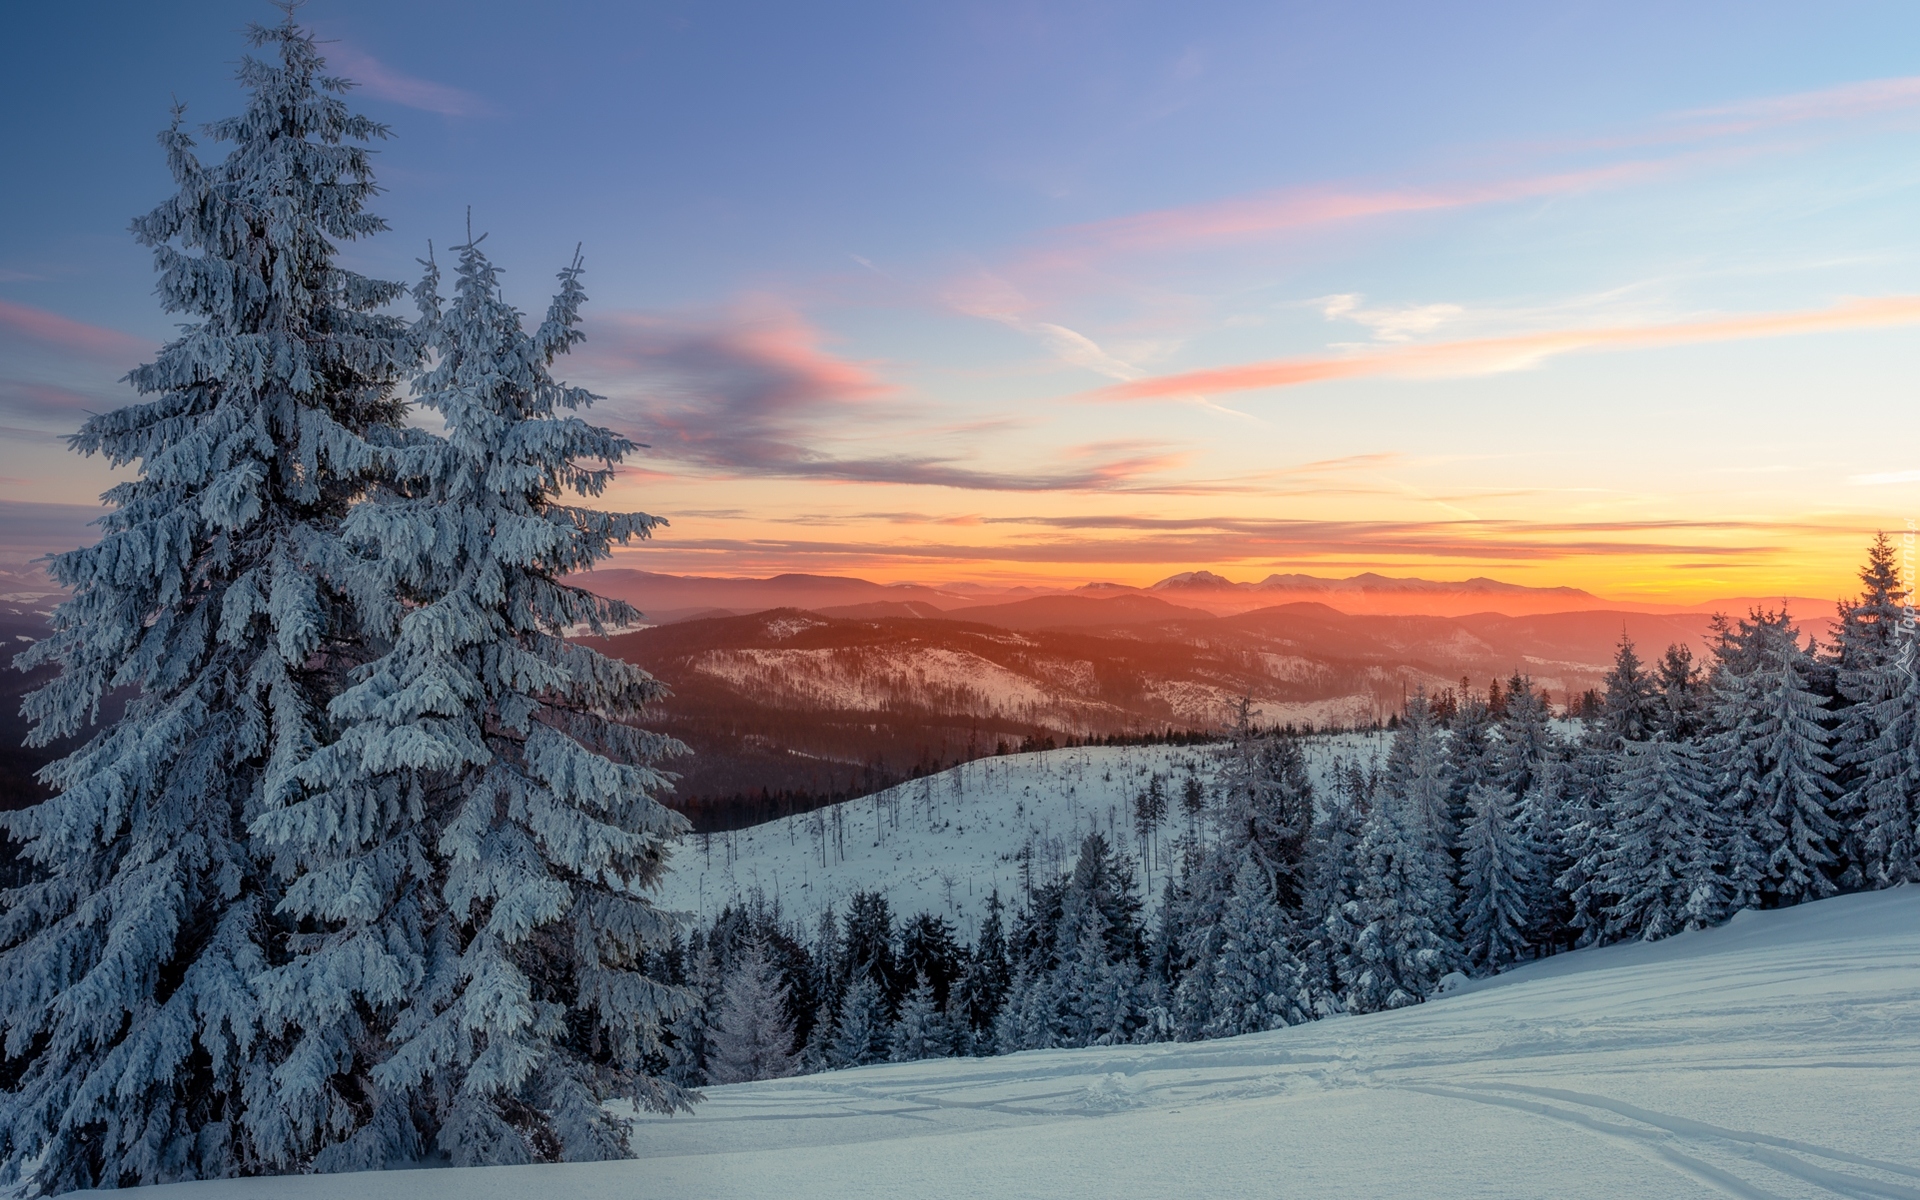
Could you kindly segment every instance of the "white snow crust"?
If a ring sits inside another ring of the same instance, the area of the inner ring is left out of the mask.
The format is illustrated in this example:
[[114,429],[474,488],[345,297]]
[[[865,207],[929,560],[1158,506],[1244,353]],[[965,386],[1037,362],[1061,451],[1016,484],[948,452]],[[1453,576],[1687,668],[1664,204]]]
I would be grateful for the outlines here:
[[212,1182],[155,1189],[168,1200],[506,1200],[538,1195],[593,1200],[952,1198],[1281,1197],[1541,1197],[1643,1200],[1920,1197],[1920,889],[1909,887],[1739,917],[1720,929],[1554,957],[1400,1012],[1332,1019],[1281,1031],[1213,1042],[1027,1053],[985,1060],[934,1060],[712,1089],[694,1117],[645,1118],[634,1135],[638,1161]]

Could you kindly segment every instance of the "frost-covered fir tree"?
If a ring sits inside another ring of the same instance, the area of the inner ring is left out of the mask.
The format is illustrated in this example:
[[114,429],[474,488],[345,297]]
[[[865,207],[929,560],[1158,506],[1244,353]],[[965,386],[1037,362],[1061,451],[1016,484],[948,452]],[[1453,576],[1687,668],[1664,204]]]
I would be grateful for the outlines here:
[[1920,880],[1920,632],[1903,623],[1891,659],[1879,672],[1880,680],[1871,687],[1873,740],[1860,747],[1853,759],[1860,774],[1858,807],[1861,823],[1861,850],[1868,879],[1879,887]]
[[1705,687],[1690,647],[1677,642],[1669,646],[1663,658],[1656,664],[1655,675],[1658,703],[1655,731],[1676,742],[1693,739],[1702,731],[1705,719]]
[[[1495,779],[1498,773],[1497,717],[1488,700],[1470,689],[1469,680],[1463,677],[1454,713],[1447,725],[1446,749],[1449,796],[1448,814],[1451,829],[1457,831],[1462,828],[1471,810],[1470,797],[1474,789]],[[1449,842],[1449,848],[1457,849],[1457,839]]]
[[1881,533],[1869,549],[1868,562],[1859,574],[1864,588],[1857,602],[1842,605],[1833,655],[1841,704],[1832,744],[1843,795],[1838,814],[1847,826],[1848,857],[1857,863],[1861,883],[1878,887],[1920,878],[1920,857],[1916,853],[1915,800],[1920,791],[1920,745],[1916,745],[1916,683],[1920,676],[1920,654],[1904,602],[1909,599],[1899,577],[1892,543]]
[[884,998],[871,975],[859,974],[850,981],[837,1011],[830,1042],[829,1063],[836,1068],[856,1066],[885,1061],[888,1056],[891,1025],[887,1017]]
[[1521,800],[1526,798],[1544,764],[1554,756],[1556,749],[1545,695],[1534,689],[1531,677],[1515,673],[1509,681],[1504,704],[1496,729],[1491,780]]
[[1547,868],[1555,872],[1557,926],[1570,932],[1573,946],[1587,946],[1602,938],[1606,927],[1605,909],[1610,900],[1595,881],[1608,842],[1612,789],[1618,755],[1601,747],[1597,734],[1570,748],[1553,775],[1554,789],[1541,799],[1548,801],[1536,811],[1535,845]]
[[1597,726],[1590,730],[1602,747],[1611,750],[1623,741],[1641,741],[1651,737],[1660,724],[1662,705],[1657,695],[1654,682],[1641,661],[1631,638],[1623,631],[1612,666],[1605,680],[1605,693],[1601,718]]
[[945,1025],[945,1014],[937,1002],[932,985],[924,973],[917,975],[916,984],[901,1001],[899,1018],[894,1023],[889,1040],[889,1059],[896,1062],[915,1061],[947,1055],[952,1037]]
[[1011,982],[1011,968],[1008,962],[1001,902],[996,888],[990,895],[959,991],[970,1031],[989,1035],[1004,1004]]
[[1230,879],[1240,861],[1249,856],[1268,872],[1274,891],[1284,908],[1298,904],[1305,847],[1314,814],[1313,788],[1297,738],[1259,735],[1252,725],[1249,700],[1243,699],[1237,707],[1231,742],[1221,761],[1217,779],[1218,804],[1214,815],[1220,855],[1224,856],[1223,878]]
[[1366,1012],[1397,1008],[1423,1000],[1436,989],[1439,979],[1458,965],[1458,953],[1449,933],[1450,890],[1422,843],[1425,831],[1400,814],[1399,806],[1389,799],[1370,812],[1358,850],[1361,872],[1358,896],[1346,906],[1347,921],[1357,930],[1350,961],[1341,970],[1350,981],[1346,1004],[1351,1011]]
[[[459,1165],[604,1158],[627,1155],[626,1125],[604,1106],[615,1097],[658,1112],[686,1106],[686,1093],[646,1070],[663,1025],[689,998],[645,974],[645,957],[673,928],[648,898],[686,821],[655,799],[670,781],[654,764],[683,747],[634,725],[664,689],[643,670],[566,638],[574,627],[600,633],[635,619],[634,610],[561,581],[660,523],[645,514],[608,514],[564,499],[598,496],[633,443],[572,414],[594,397],[553,380],[550,364],[579,339],[580,263],[560,272],[561,289],[533,334],[500,295],[498,273],[471,238],[460,250],[454,299],[443,311],[432,266],[418,288],[421,340],[435,361],[415,385],[420,405],[440,414],[447,433],[422,471],[348,517],[345,533],[398,579],[402,598],[386,654],[362,669],[327,709],[338,736],[311,756],[252,828],[295,876],[281,909],[315,929],[264,983],[271,1010],[297,1032],[293,1062],[278,1073],[282,1091],[305,1119],[328,1124],[359,1166],[395,1153],[381,1104],[402,1105],[430,1144]],[[378,1015],[381,1057],[340,1040],[337,1014],[360,1008]],[[373,1100],[362,1135],[331,1094],[344,1072]]]
[[779,1078],[795,1073],[794,1030],[788,1011],[789,989],[779,978],[761,945],[752,944],[735,956],[720,1007],[710,1031],[709,1074],[715,1083],[721,1084]]
[[0,896],[0,1019],[8,1064],[0,1100],[0,1159],[42,1193],[298,1167],[323,1131],[305,1128],[279,1106],[274,1076],[285,1050],[263,1021],[254,981],[283,947],[278,884],[249,845],[247,823],[296,792],[300,764],[329,735],[322,715],[344,672],[368,653],[362,609],[386,604],[379,574],[343,553],[337,531],[350,505],[388,464],[403,409],[393,390],[414,359],[405,324],[378,311],[404,290],[341,268],[335,247],[384,227],[364,206],[375,190],[365,143],[386,131],[347,109],[309,34],[289,20],[249,34],[269,55],[243,58],[238,75],[249,96],[242,114],[205,127],[207,140],[232,147],[221,161],[203,162],[178,110],[162,139],[176,194],[132,225],[136,239],[154,252],[162,306],[182,319],[181,333],[127,378],[147,400],[88,419],[70,445],[137,474],[109,491],[98,544],[54,557],[50,571],[72,594],[52,615],[53,634],[16,661],[25,669],[58,665],[60,674],[25,703],[40,746],[88,727],[108,689],[133,690],[121,719],[42,773],[55,797],[2,819],[34,867],[32,880]]
[[1488,972],[1497,972],[1526,955],[1533,921],[1529,908],[1530,886],[1536,869],[1532,849],[1514,820],[1516,805],[1511,791],[1483,783],[1469,795],[1470,814],[1463,832],[1461,940],[1468,962]]
[[1596,888],[1612,899],[1607,911],[1609,936],[1655,939],[1713,923],[1724,916],[1725,894],[1719,859],[1721,838],[1705,765],[1697,748],[1690,742],[1670,742],[1658,735],[1653,741],[1627,744],[1610,811],[1610,826],[1596,874]]
[[1743,836],[1727,849],[1732,905],[1750,904],[1753,890],[1766,904],[1785,905],[1832,894],[1836,889],[1829,875],[1840,827],[1831,812],[1834,791],[1828,732],[1822,722],[1826,702],[1808,683],[1815,663],[1784,612],[1754,614],[1723,642],[1713,684],[1714,717],[1718,731],[1713,745],[1723,808]]
[[1443,854],[1449,851],[1457,837],[1451,810],[1451,782],[1443,728],[1422,686],[1406,704],[1400,727],[1395,733],[1384,768],[1383,787],[1389,799],[1396,804],[1426,846]]
[[1213,993],[1208,1036],[1228,1037],[1280,1028],[1313,1019],[1315,1006],[1307,988],[1304,969],[1289,945],[1285,921],[1264,870],[1250,861],[1237,872],[1223,917],[1221,942],[1212,971]]
[[1312,854],[1311,890],[1303,907],[1303,916],[1310,934],[1303,952],[1310,990],[1321,1010],[1317,1016],[1333,1012],[1352,982],[1346,968],[1354,962],[1354,949],[1361,929],[1352,923],[1349,905],[1358,898],[1362,874],[1359,847],[1365,834],[1365,822],[1375,795],[1374,781],[1355,764],[1346,764],[1338,769],[1343,783],[1315,832]]

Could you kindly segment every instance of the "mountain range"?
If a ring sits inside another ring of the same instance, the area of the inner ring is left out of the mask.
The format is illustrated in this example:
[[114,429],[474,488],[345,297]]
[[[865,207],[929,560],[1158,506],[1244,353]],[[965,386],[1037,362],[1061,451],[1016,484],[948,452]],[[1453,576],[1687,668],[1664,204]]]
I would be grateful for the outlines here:
[[[715,615],[739,615],[781,606],[853,616],[957,616],[965,610],[1045,599],[1110,600],[1127,595],[1220,616],[1296,602],[1318,602],[1346,614],[1452,616],[1491,612],[1511,616],[1598,610],[1644,613],[1739,613],[1756,606],[1787,605],[1802,616],[1823,618],[1832,611],[1832,601],[1803,597],[1725,597],[1687,605],[1605,599],[1573,587],[1534,587],[1478,577],[1452,582],[1364,573],[1341,579],[1296,573],[1272,574],[1256,582],[1235,582],[1207,570],[1179,572],[1145,588],[1099,581],[1071,588],[997,588],[976,584],[882,584],[851,577],[787,574],[764,578],[679,576],[622,568],[603,568],[582,579],[592,590],[633,603],[655,624]],[[1050,611],[1065,613],[1071,607],[1062,603]]]

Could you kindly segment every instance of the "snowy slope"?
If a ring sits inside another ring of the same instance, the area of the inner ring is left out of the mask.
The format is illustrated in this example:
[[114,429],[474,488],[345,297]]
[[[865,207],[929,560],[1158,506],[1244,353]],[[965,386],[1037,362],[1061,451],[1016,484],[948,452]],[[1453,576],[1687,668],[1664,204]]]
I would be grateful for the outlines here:
[[504,1200],[532,1195],[608,1200],[1112,1197],[1538,1197],[1649,1200],[1842,1196],[1912,1200],[1920,1186],[1920,890],[1912,887],[1740,917],[1719,930],[1557,957],[1411,1009],[1214,1042],[1028,1053],[995,1059],[917,1062],[711,1090],[696,1116],[643,1121],[634,1162],[192,1184],[156,1190],[167,1200]]
[[[1131,802],[1155,772],[1169,778],[1171,815],[1153,847],[1153,880],[1157,888],[1171,862],[1172,835],[1185,826],[1178,810],[1179,784],[1191,772],[1211,780],[1215,749],[1152,746],[1067,749],[978,760],[868,797],[736,832],[689,837],[676,851],[659,904],[710,918],[724,904],[757,891],[780,900],[784,913],[809,924],[828,903],[842,911],[855,890],[884,892],[897,917],[927,911],[948,917],[969,937],[993,888],[1008,900],[1018,893],[1025,861],[1041,879],[1069,867],[1083,835],[1096,828],[1130,853],[1139,849],[1131,827]],[[1337,754],[1366,759],[1386,751],[1385,735],[1349,734],[1308,739],[1308,757],[1319,787]],[[1140,882],[1145,885],[1148,864],[1141,855]]]

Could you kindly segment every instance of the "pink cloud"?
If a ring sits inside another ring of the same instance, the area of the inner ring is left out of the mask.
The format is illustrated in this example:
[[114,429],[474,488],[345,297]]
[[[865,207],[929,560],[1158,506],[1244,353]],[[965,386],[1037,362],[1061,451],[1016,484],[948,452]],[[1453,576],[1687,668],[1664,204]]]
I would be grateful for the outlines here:
[[[822,335],[789,309],[763,300],[718,320],[698,321],[619,313],[593,321],[579,356],[626,426],[658,456],[714,472],[855,483],[890,483],[988,491],[1109,490],[1177,462],[1177,456],[1121,447],[1076,456],[1064,466],[1023,471],[980,469],[959,456],[891,449],[928,443],[927,431],[883,439],[881,431],[904,414],[893,403],[900,390],[877,374],[874,364],[846,360],[824,350]],[[882,452],[841,452],[827,447],[865,447],[877,443],[889,448]]]
[[1250,239],[1329,225],[1580,194],[1635,185],[1695,167],[1750,156],[1757,148],[1721,143],[1766,130],[1824,121],[1843,122],[1920,108],[1920,76],[1863,82],[1676,113],[1639,130],[1617,136],[1531,147],[1536,156],[1697,143],[1697,150],[1559,171],[1543,171],[1487,180],[1400,188],[1371,188],[1328,184],[1299,186],[1140,213],[1055,230],[1023,258],[1024,266],[1043,269],[1075,266],[1107,254],[1180,249]]
[[490,110],[481,98],[465,90],[411,76],[390,67],[369,55],[336,42],[329,47],[327,57],[329,66],[351,80],[369,95],[411,108],[455,117],[483,115]]
[[151,342],[111,329],[85,323],[29,306],[0,300],[0,335],[23,339],[45,346],[78,353],[94,358],[124,362],[129,367],[140,357],[151,354],[155,348]]
[[1123,400],[1208,396],[1228,392],[1283,388],[1319,381],[1364,377],[1434,378],[1480,375],[1527,368],[1559,355],[1576,352],[1633,349],[1774,337],[1920,323],[1920,296],[1906,295],[1850,301],[1825,309],[1754,315],[1668,324],[1543,331],[1510,336],[1372,349],[1348,355],[1289,359],[1187,372],[1120,384],[1091,393],[1096,399]]
[[1727,135],[1817,120],[1846,120],[1886,113],[1920,108],[1920,75],[1849,83],[1834,87],[1698,109],[1676,114],[1674,120],[1695,123],[1695,136]]
[[1138,214],[1063,230],[1058,237],[1066,243],[1117,250],[1137,250],[1250,237],[1335,223],[1572,194],[1635,183],[1673,170],[1672,160],[1629,162],[1584,170],[1449,187],[1370,191],[1319,187],[1284,189],[1259,195]]

